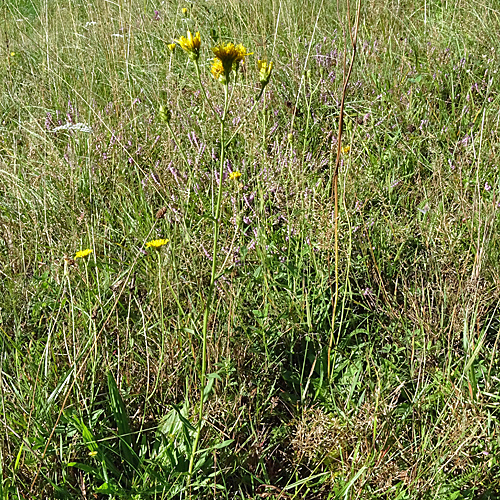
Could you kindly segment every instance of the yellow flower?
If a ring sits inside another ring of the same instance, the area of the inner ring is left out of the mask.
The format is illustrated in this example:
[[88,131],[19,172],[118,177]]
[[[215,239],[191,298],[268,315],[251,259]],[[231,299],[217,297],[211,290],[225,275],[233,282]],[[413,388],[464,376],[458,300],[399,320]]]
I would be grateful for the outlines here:
[[[214,62],[214,66],[212,68],[212,72],[215,77],[214,71],[214,67],[216,64],[218,69],[221,63],[226,80],[227,81],[230,73],[232,70],[237,71],[240,62],[244,62],[244,58],[253,53],[248,53],[245,47],[241,43],[236,46],[232,43],[225,44],[221,44],[211,49],[217,58]],[[217,59],[221,62],[217,64]]]
[[174,43],[169,44],[167,45],[169,50],[172,52],[174,52],[175,48],[176,48],[176,44]]
[[229,174],[229,180],[235,180],[239,178],[242,174],[238,171],[234,171]]
[[91,457],[95,457],[98,453],[98,451],[94,450],[92,451],[91,451],[87,454]]
[[167,239],[156,239],[158,240],[153,240],[146,243],[146,247],[151,247],[158,248],[168,243],[169,240]]
[[181,48],[187,52],[190,59],[194,61],[198,60],[200,53],[201,39],[200,34],[198,31],[194,37],[188,29],[187,33],[187,37],[180,37],[177,41]]
[[348,153],[350,150],[350,145],[348,145],[346,146],[341,148],[341,153],[344,154]]
[[74,259],[83,258],[87,256],[93,252],[93,250],[91,249],[86,249],[77,252]]
[[188,11],[188,9],[186,8],[182,8],[182,11],[183,15],[187,17]]
[[270,77],[273,67],[273,63],[272,61],[268,63],[266,60],[258,60],[259,76],[260,83],[264,86],[268,84],[270,79]]
[[10,55],[12,57],[13,57],[17,54],[15,52],[11,52]]
[[220,81],[225,84],[225,75],[223,66],[221,60],[217,58],[215,58],[212,65],[211,72],[215,79],[219,80],[221,76],[224,76],[224,82]]

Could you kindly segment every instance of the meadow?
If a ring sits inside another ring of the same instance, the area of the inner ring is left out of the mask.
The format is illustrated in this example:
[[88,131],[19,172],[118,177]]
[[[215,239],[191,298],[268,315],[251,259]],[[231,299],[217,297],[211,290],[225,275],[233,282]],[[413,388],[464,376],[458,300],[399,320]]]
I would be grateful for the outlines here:
[[190,0],[5,0],[0,7],[0,468],[0,499],[450,499],[500,499],[500,223],[499,126],[500,0],[361,0],[356,30],[357,4],[322,0]]

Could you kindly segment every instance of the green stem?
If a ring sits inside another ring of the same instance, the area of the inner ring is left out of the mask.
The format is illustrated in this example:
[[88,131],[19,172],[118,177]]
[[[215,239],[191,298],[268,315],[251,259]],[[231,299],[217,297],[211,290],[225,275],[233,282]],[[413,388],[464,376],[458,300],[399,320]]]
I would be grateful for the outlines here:
[[212,263],[210,283],[203,314],[202,339],[202,362],[200,382],[200,393],[199,416],[196,434],[191,454],[188,475],[188,487],[190,484],[194,465],[194,461],[201,434],[204,405],[204,391],[206,384],[207,354],[208,321],[213,299],[217,266],[217,256],[220,227],[220,220],[222,201],[223,173],[225,156],[225,123],[228,106],[228,84],[224,84],[224,102],[223,115],[220,119],[220,142],[221,146],[219,176],[219,184],[214,217],[213,249],[212,256]]
[[[203,85],[201,79],[200,69],[199,68],[198,61],[194,61],[194,64],[196,72],[198,83],[206,101],[219,122],[221,122],[221,119],[219,115],[216,111],[214,107],[208,97],[204,86]],[[227,102],[226,100],[225,103]]]
[[158,387],[159,380],[161,379],[160,375],[164,359],[165,343],[164,308],[162,287],[161,258],[160,251],[156,250],[157,255],[158,259],[158,275],[160,307],[160,319],[161,323],[160,327],[161,335],[161,343],[159,360],[158,367],[158,375],[156,378],[155,384],[151,393],[147,399],[149,399],[156,391]]

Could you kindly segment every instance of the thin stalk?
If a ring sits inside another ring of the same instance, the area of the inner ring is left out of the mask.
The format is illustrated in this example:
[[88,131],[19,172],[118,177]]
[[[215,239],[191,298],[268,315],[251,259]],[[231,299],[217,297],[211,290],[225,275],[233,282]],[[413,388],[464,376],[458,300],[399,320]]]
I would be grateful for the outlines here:
[[156,251],[158,259],[158,281],[160,305],[160,318],[161,324],[160,328],[161,334],[161,344],[159,361],[158,366],[158,375],[156,378],[155,384],[151,394],[152,395],[156,392],[160,378],[161,369],[164,361],[165,341],[165,335],[164,312],[163,294],[162,287],[162,276],[161,253],[157,248]]
[[215,206],[214,223],[212,263],[210,283],[203,314],[202,337],[202,363],[200,381],[200,395],[199,416],[196,434],[191,454],[188,473],[188,487],[190,484],[194,465],[194,461],[201,434],[204,406],[204,389],[206,384],[207,352],[208,323],[212,302],[216,276],[217,264],[217,256],[220,227],[220,219],[222,199],[223,173],[226,147],[225,146],[225,123],[228,107],[228,82],[223,86],[224,90],[224,105],[222,118],[220,118],[220,142],[221,146],[219,176],[219,184],[217,197]]
[[201,79],[201,75],[199,67],[198,61],[194,61],[194,64],[196,72],[198,83],[206,101],[219,122],[221,122],[221,119],[219,115],[216,111],[210,100],[207,95],[205,88],[202,83]]
[[[336,312],[338,304],[339,284],[339,249],[338,226],[339,213],[338,208],[338,184],[341,155],[341,143],[343,124],[345,99],[347,91],[347,87],[350,77],[355,59],[356,54],[361,4],[360,0],[358,2],[355,21],[354,36],[352,33],[350,19],[349,2],[347,2],[347,13],[351,43],[353,51],[349,66],[346,73],[345,60],[345,53],[344,56],[344,74],[339,116],[337,144],[336,158],[332,182],[332,191],[331,195],[334,200],[334,291],[332,299],[333,302],[330,339],[329,340],[327,369],[328,379],[331,375],[331,354],[333,342]],[[330,165],[333,155],[334,145],[332,141],[332,146],[330,156]]]

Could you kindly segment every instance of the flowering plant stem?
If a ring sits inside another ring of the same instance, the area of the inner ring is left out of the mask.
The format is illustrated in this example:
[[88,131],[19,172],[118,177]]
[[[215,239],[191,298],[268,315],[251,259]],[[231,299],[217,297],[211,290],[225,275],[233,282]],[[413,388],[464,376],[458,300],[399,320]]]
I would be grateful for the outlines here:
[[[208,323],[214,291],[217,267],[217,261],[218,243],[220,228],[220,216],[222,200],[223,173],[226,147],[225,140],[225,124],[228,107],[228,83],[223,85],[224,91],[224,105],[222,117],[220,119],[220,143],[221,147],[220,158],[218,192],[215,205],[214,222],[212,262],[210,282],[203,313],[202,336],[202,363],[200,381],[200,392],[199,415],[195,439],[194,441],[189,464],[188,477],[188,485],[190,484],[193,471],[195,457],[200,438],[203,419],[206,380]],[[198,77],[199,73],[197,64],[196,65]]]
[[[331,196],[334,201],[334,288],[332,285],[332,314],[330,338],[328,347],[327,364],[327,375],[329,380],[332,375],[331,353],[332,353],[336,313],[338,304],[339,286],[339,246],[338,229],[339,215],[338,202],[339,198],[338,187],[342,147],[342,136],[344,112],[344,107],[348,83],[350,78],[356,55],[357,47],[357,42],[361,5],[361,1],[358,0],[356,12],[354,29],[352,29],[350,17],[350,1],[347,2],[347,17],[352,49],[352,56],[348,67],[346,67],[346,55],[347,49],[344,53],[343,70],[343,82],[340,106],[338,126],[338,135],[336,145],[336,159],[333,171],[332,186]],[[332,164],[333,154],[335,144],[333,140],[330,155],[330,165]],[[337,342],[340,336],[340,332],[337,336]],[[330,268],[330,256],[328,264]]]
[[[198,61],[195,61],[194,64],[196,72],[198,83],[206,101],[214,114],[219,120],[220,121],[221,119],[215,109],[207,95],[205,88],[202,82],[201,77]],[[225,101],[224,116],[227,103],[227,101]]]

